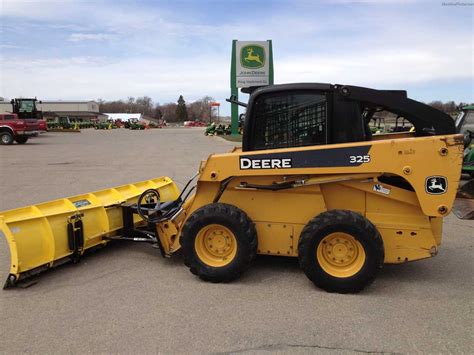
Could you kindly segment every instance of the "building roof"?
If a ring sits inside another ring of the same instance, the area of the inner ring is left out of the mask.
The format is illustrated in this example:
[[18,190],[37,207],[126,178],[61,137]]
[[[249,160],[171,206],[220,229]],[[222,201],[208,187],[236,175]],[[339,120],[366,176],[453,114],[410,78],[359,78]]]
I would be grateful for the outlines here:
[[[88,103],[92,102],[97,103],[97,101],[93,100],[38,100],[38,104],[44,103],[46,104],[50,104],[63,103],[67,104],[76,103]],[[10,100],[3,100],[5,101],[0,101],[0,104],[7,104],[11,105],[11,104]]]
[[123,120],[137,119],[138,120],[142,119],[142,114],[140,113],[103,113],[109,117],[109,119],[116,120],[120,119]]
[[91,102],[98,103],[94,100],[40,100],[40,103],[64,103],[68,104],[73,103],[87,103]]
[[83,111],[59,111],[55,110],[53,111],[43,111],[43,115],[47,116],[51,115],[58,116],[69,116],[80,117],[101,116],[106,116],[106,114],[101,113],[97,112]]

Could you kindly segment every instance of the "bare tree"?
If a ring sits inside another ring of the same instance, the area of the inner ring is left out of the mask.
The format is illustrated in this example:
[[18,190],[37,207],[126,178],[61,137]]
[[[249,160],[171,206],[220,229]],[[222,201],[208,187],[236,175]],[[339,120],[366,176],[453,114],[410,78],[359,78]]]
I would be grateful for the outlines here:
[[143,114],[148,116],[152,116],[153,112],[153,103],[151,98],[147,96],[143,96],[145,97],[140,97],[136,99],[135,103],[135,107]]
[[453,101],[449,101],[444,103],[440,100],[436,100],[429,103],[429,105],[441,111],[445,112],[449,114],[452,114],[459,110],[459,108],[468,105],[466,104],[461,102],[457,104]]
[[199,100],[197,100],[192,103],[188,105],[188,115],[191,119],[195,120],[208,121],[210,117],[210,103],[214,101],[214,98],[213,98],[209,96],[205,96]]
[[176,114],[176,110],[177,104],[173,103],[169,103],[161,106],[159,108],[162,113],[162,118],[168,122],[177,122],[178,120]]

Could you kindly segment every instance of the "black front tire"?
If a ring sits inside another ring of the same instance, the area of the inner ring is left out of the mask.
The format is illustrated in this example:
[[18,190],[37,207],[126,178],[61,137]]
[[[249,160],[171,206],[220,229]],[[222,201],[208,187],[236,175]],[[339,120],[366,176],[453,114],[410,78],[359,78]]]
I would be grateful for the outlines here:
[[[198,276],[203,280],[213,282],[229,282],[238,278],[242,273],[248,269],[257,254],[257,235],[255,226],[245,212],[238,208],[232,205],[221,203],[214,203],[202,207],[194,212],[189,218],[184,225],[180,239],[184,258],[184,262],[189,268],[192,273]],[[229,264],[217,267],[210,265],[200,258],[196,249],[196,239],[200,231],[210,225],[218,225],[223,226],[232,232],[235,238],[237,250]]]
[[[300,265],[306,275],[316,286],[329,292],[346,293],[357,293],[372,283],[378,272],[383,267],[384,257],[384,250],[383,241],[375,226],[367,219],[361,215],[352,211],[344,210],[332,210],[320,214],[308,223],[303,230],[300,237],[298,247],[298,256]],[[325,238],[334,233],[342,233],[351,237],[360,244],[365,254],[365,258],[359,270],[349,276],[336,276],[324,270],[324,260],[318,260],[318,255],[317,251],[320,244],[325,242]]]
[[9,145],[13,144],[14,140],[13,135],[9,132],[0,132],[0,144],[5,145]]
[[19,144],[24,144],[28,141],[29,137],[25,136],[19,136],[15,138],[15,141]]

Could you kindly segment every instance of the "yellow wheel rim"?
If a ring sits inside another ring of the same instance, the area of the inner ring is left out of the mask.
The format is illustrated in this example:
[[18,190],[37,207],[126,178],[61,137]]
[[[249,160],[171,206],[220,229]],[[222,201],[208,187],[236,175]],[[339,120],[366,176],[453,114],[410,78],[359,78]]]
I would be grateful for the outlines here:
[[363,246],[352,236],[346,233],[338,232],[336,233],[332,233],[323,238],[317,247],[316,253],[319,264],[324,271],[330,275],[335,277],[342,278],[350,277],[358,273],[362,268],[365,262],[366,256]]
[[207,265],[214,267],[222,267],[228,265],[235,258],[237,251],[237,241],[235,235],[227,227],[216,224],[212,224],[202,228],[198,233],[195,240],[195,250],[200,260]]

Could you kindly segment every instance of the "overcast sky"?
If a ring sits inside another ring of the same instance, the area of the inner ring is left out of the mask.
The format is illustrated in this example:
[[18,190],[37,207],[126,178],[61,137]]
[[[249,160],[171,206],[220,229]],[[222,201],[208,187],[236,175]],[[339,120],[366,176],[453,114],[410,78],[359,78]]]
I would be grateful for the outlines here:
[[[0,97],[35,96],[42,99],[116,99],[148,95],[156,102],[164,103],[177,100],[179,93],[189,102],[208,94],[223,102],[229,94],[231,40],[273,40],[275,76],[275,83],[300,82],[324,82],[356,85],[387,89],[407,89],[409,96],[422,101],[441,100],[474,101],[474,37],[473,20],[474,6],[443,5],[443,1],[241,1],[64,1],[0,0]],[[221,111],[229,113],[228,104],[223,104]]]

